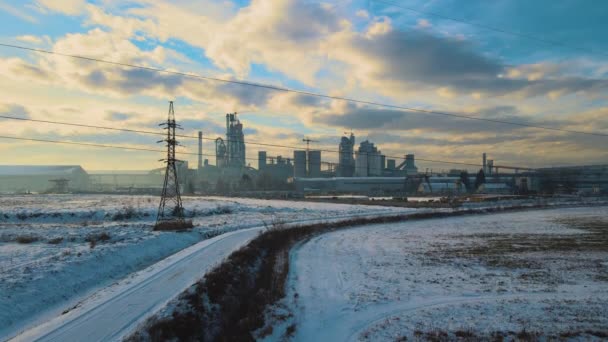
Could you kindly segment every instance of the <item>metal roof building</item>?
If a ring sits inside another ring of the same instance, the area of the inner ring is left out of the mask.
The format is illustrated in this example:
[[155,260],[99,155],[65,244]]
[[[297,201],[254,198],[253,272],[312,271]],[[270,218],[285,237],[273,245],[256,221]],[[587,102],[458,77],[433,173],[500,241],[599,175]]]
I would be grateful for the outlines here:
[[52,190],[54,184],[50,181],[65,179],[68,181],[68,190],[87,190],[89,187],[89,176],[85,170],[79,165],[0,165],[0,193],[46,192]]

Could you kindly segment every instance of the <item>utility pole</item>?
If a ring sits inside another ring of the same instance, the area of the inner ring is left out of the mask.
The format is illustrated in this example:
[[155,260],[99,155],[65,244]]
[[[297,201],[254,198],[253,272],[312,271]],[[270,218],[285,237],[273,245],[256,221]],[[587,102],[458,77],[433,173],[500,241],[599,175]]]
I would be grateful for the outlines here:
[[165,142],[167,147],[167,158],[160,160],[165,162],[167,166],[166,168],[163,188],[155,228],[160,230],[183,229],[191,227],[191,222],[186,222],[184,218],[184,212],[181,199],[178,180],[176,165],[178,161],[175,157],[176,146],[180,144],[175,139],[175,132],[176,128],[183,129],[176,123],[173,105],[173,100],[170,103],[167,122],[159,125],[164,127],[167,131],[167,138],[158,142]]
[[306,150],[308,155],[309,150],[309,146],[311,142],[317,142],[319,141],[308,139],[310,138],[305,138],[301,141],[306,142],[307,146]]

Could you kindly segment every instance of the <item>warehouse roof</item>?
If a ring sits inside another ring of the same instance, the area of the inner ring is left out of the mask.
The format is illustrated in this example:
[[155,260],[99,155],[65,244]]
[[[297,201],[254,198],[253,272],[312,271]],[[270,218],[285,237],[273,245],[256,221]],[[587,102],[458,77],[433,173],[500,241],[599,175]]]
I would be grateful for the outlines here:
[[55,175],[59,176],[64,175],[69,175],[77,173],[87,173],[81,166],[77,165],[0,165],[0,176],[24,176],[47,175]]

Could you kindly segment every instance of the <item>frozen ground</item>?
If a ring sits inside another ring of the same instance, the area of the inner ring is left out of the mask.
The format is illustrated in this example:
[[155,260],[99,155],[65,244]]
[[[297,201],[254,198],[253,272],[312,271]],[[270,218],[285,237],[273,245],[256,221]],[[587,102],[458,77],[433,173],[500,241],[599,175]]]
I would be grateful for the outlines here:
[[214,234],[258,226],[273,220],[296,222],[363,215],[386,214],[408,211],[402,209],[334,204],[240,199],[185,197],[184,202],[188,216],[192,217],[195,227],[192,231],[183,233],[159,232],[152,231],[159,198],[148,196],[89,195],[31,195],[27,196],[0,196],[0,303],[0,339],[13,334],[35,322],[50,318],[89,294],[183,249],[209,237],[210,233]]
[[376,341],[395,340],[490,339],[502,337],[508,340],[546,337],[598,340],[608,338],[608,207],[581,208],[542,210],[419,221],[361,227],[324,234],[304,243],[292,251],[287,298],[269,313],[278,322],[268,340],[278,340],[287,335],[298,341],[330,341],[353,340]]

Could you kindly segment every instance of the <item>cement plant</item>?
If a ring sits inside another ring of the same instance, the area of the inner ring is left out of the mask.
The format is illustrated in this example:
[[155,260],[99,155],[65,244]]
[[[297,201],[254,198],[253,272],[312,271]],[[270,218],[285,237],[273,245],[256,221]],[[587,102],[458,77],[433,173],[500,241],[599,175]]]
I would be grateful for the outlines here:
[[254,342],[473,342],[608,341],[608,67],[608,1],[529,1],[367,0],[363,1],[235,0],[176,1],[160,0],[16,0],[0,2],[0,273],[0,342]]
[[[493,195],[599,195],[608,193],[608,164],[540,168],[536,169],[504,165],[487,158],[486,152],[480,157],[479,168],[470,167],[437,171],[427,169],[419,171],[414,154],[404,154],[402,158],[387,157],[372,141],[364,140],[357,145],[354,133],[336,139],[336,152],[311,149],[294,150],[286,155],[272,156],[257,147],[257,156],[248,155],[246,138],[243,132],[244,123],[240,121],[237,113],[226,114],[226,132],[224,137],[217,137],[208,149],[213,149],[215,157],[211,164],[203,155],[204,142],[202,130],[198,132],[198,152],[196,168],[191,167],[188,161],[177,161],[177,171],[181,192],[185,194],[205,194],[277,198],[284,197],[295,198],[307,196],[350,195],[375,196],[444,196],[454,197],[478,194]],[[91,193],[160,194],[165,168],[146,171],[113,171],[109,173],[89,172],[78,165],[49,165],[41,166],[19,165],[0,165],[0,193]]]

